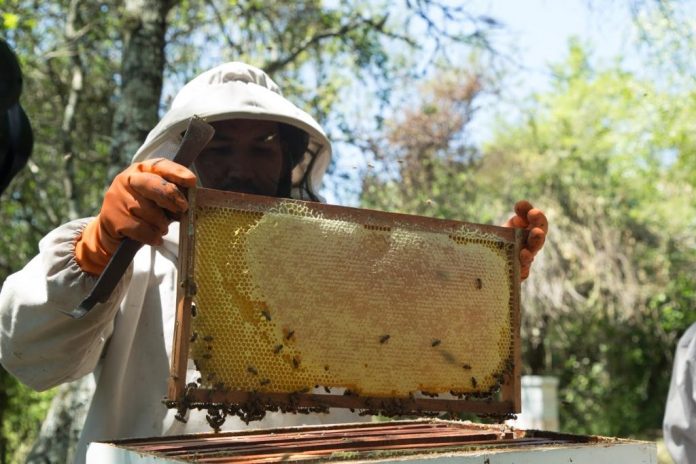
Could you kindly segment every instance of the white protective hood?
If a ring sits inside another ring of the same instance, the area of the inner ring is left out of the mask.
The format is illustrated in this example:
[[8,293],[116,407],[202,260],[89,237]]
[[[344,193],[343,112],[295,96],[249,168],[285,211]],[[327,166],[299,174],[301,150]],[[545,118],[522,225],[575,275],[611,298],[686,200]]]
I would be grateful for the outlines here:
[[228,62],[211,69],[199,75],[184,86],[174,99],[169,110],[150,133],[133,158],[133,163],[150,158],[161,157],[172,158],[191,117],[195,115],[209,122],[231,119],[253,119],[275,121],[295,126],[309,134],[309,145],[303,159],[293,172],[293,196],[300,194],[297,188],[308,167],[312,164],[310,175],[311,183],[309,187],[316,196],[331,157],[331,146],[326,134],[314,119],[282,96],[279,88],[264,71],[250,65],[239,62]]

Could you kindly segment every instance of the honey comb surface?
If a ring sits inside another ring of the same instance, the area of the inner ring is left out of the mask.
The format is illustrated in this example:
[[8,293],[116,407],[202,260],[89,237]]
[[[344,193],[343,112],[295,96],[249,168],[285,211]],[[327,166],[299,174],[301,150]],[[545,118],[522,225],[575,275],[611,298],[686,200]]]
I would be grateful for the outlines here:
[[317,385],[349,389],[364,396],[404,397],[416,392],[489,392],[500,384],[501,374],[508,372],[512,357],[511,291],[513,243],[463,226],[436,231],[424,231],[405,223],[375,226],[351,218],[327,218],[308,204],[289,200],[262,212],[222,206],[198,206],[195,221],[195,271],[197,316],[193,320],[190,354],[201,372],[203,387],[224,386],[232,390],[282,392],[304,391]]

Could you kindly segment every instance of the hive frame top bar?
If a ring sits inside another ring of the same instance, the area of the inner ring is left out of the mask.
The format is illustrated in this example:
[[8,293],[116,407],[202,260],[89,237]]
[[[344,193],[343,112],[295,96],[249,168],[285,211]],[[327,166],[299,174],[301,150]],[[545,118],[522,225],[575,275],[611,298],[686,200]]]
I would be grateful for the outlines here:
[[313,210],[320,211],[325,219],[344,219],[349,218],[369,225],[394,227],[402,225],[426,231],[439,230],[444,230],[449,227],[453,229],[468,226],[499,237],[504,241],[515,242],[522,231],[505,227],[454,220],[435,218],[408,214],[387,212],[363,208],[348,207],[308,201],[296,200],[209,189],[199,188],[190,190],[194,192],[199,205],[227,207],[263,212],[281,204],[292,203],[306,205]]
[[[195,334],[192,329],[192,312],[197,311],[193,302],[201,286],[195,281],[196,263],[196,217],[203,208],[222,208],[265,214],[293,207],[306,208],[324,220],[354,222],[372,230],[388,232],[395,229],[405,229],[419,233],[431,233],[456,234],[463,229],[474,230],[483,236],[499,240],[508,247],[513,256],[518,256],[523,234],[520,230],[448,220],[346,207],[198,188],[189,190],[189,212],[182,220],[180,231],[179,276],[179,289],[177,299],[177,312],[168,395],[164,402],[168,407],[177,408],[181,416],[190,408],[214,410],[208,420],[216,430],[227,414],[236,414],[246,421],[262,418],[266,410],[279,410],[285,412],[325,411],[329,408],[347,408],[393,416],[408,414],[425,416],[429,414],[470,412],[476,414],[503,418],[520,411],[520,371],[519,264],[517,259],[512,260],[509,291],[510,305],[511,355],[498,384],[500,391],[486,394],[451,392],[453,394],[429,395],[390,396],[355,393],[348,388],[325,394],[305,388],[289,391],[274,391],[272,384],[265,388],[250,388],[234,389],[221,384],[213,387],[187,378],[187,365],[192,353]],[[396,339],[376,342],[397,344]],[[477,380],[472,379],[475,388]]]

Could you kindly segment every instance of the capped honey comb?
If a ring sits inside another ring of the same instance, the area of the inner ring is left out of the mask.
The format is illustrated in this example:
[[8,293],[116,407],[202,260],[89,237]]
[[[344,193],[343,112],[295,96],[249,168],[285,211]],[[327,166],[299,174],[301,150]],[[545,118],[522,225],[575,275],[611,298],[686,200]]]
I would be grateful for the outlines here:
[[[233,392],[304,394],[318,386],[362,398],[410,399],[443,395],[489,399],[503,386],[514,382],[518,354],[519,268],[516,259],[520,234],[510,229],[234,193],[197,189],[190,195],[191,210],[182,230],[182,291],[180,295],[180,323],[175,342],[180,358],[173,367],[174,377],[184,379],[184,358],[192,359],[200,373],[198,389]],[[181,379],[169,393],[182,396]],[[190,306],[195,306],[195,317],[190,317]]]

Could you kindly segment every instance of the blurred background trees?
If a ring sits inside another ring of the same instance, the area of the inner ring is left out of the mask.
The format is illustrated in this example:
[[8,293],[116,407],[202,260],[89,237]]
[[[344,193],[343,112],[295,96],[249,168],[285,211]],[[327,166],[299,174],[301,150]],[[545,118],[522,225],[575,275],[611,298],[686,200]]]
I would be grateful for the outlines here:
[[[336,159],[353,167],[349,176],[336,165],[329,189],[335,198],[350,198],[366,207],[486,223],[502,224],[517,199],[528,198],[547,212],[551,226],[547,244],[524,288],[524,360],[526,373],[557,375],[561,379],[561,429],[569,432],[644,436],[660,427],[675,342],[687,326],[696,320],[695,267],[696,95],[690,19],[676,2],[631,1],[634,22],[641,35],[637,48],[646,72],[629,71],[621,60],[611,66],[595,66],[591,50],[579,42],[570,43],[566,60],[551,67],[554,77],[551,89],[513,101],[515,118],[496,99],[514,68],[491,39],[502,25],[468,8],[426,0],[380,3],[356,1],[325,4],[317,0],[283,3],[262,1],[172,0],[78,2],[74,0],[0,0],[0,29],[21,59],[25,80],[22,104],[31,118],[36,140],[31,162],[4,193],[0,206],[4,237],[0,244],[0,280],[24,265],[36,252],[38,240],[48,231],[69,219],[97,214],[105,186],[123,168],[180,86],[202,70],[224,60],[243,60],[268,70],[289,98],[318,117],[336,143]],[[0,462],[19,462],[27,456],[52,397],[61,409],[44,427],[43,439],[34,447],[33,458],[65,463],[81,422],[73,417],[89,403],[88,381],[43,393],[30,392],[0,369]],[[473,124],[483,104],[501,106],[500,119],[489,123],[490,138],[480,143]]]
[[[375,162],[388,168],[368,171],[364,178],[361,201],[367,207],[502,224],[516,198],[530,198],[545,209],[551,226],[544,252],[538,257],[529,280],[523,286],[523,334],[525,370],[529,374],[554,375],[560,377],[561,425],[564,431],[621,436],[636,435],[660,428],[675,342],[696,316],[693,276],[696,269],[696,237],[692,232],[696,215],[692,183],[685,178],[682,166],[691,154],[684,125],[692,125],[695,96],[693,88],[675,96],[619,68],[595,70],[581,45],[571,44],[567,61],[556,66],[556,77],[552,91],[532,98],[524,107],[524,119],[513,124],[500,122],[491,141],[478,150],[465,145],[468,117],[476,99],[480,78],[459,70],[457,82],[444,75],[425,86],[419,108],[402,111],[403,117],[390,123],[383,144],[372,144]],[[692,102],[688,111],[683,102]]]

